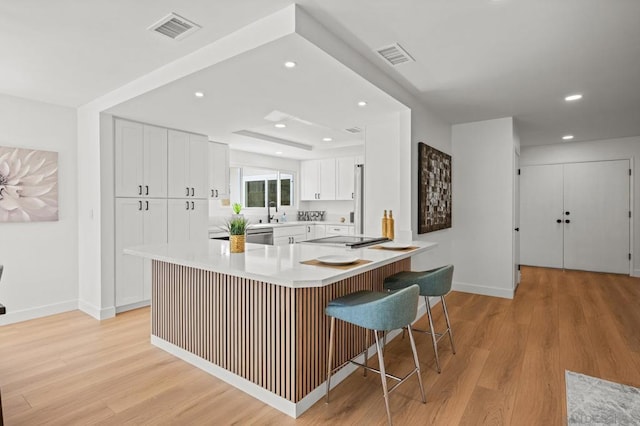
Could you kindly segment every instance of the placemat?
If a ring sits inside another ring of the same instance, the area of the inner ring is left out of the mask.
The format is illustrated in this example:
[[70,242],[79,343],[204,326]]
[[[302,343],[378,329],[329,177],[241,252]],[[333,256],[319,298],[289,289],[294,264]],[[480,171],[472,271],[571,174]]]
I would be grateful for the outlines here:
[[345,265],[332,265],[321,262],[315,259],[304,261],[299,262],[302,264],[316,266],[327,267],[337,269],[346,270],[350,269],[366,264],[371,263],[371,261],[369,260],[360,259],[353,263]]
[[414,250],[420,247],[416,246],[410,246],[406,248],[402,249],[396,249],[386,248],[382,246],[378,245],[376,246],[368,247],[371,249],[375,249],[391,251],[402,252],[406,252]]

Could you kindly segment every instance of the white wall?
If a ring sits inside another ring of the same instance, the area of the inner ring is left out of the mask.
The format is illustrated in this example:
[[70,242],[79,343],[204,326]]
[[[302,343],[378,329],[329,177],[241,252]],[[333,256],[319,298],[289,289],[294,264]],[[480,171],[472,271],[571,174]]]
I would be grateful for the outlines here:
[[633,276],[640,276],[640,140],[640,136],[633,137],[585,142],[575,142],[540,146],[522,147],[520,161],[521,166],[546,164],[621,159],[631,159],[633,166],[632,191],[633,201],[633,245],[632,249],[633,255]]
[[4,95],[0,95],[0,146],[58,151],[59,218],[58,222],[0,223],[0,264],[4,264],[5,268],[0,287],[0,300],[7,308],[7,315],[0,317],[0,325],[65,311],[77,309],[78,289],[77,198],[76,191],[77,171],[76,142],[76,115],[73,109]]
[[453,197],[453,222],[454,236],[453,240],[454,288],[464,291],[503,297],[513,297],[512,241],[513,233],[513,175],[514,133],[512,117],[493,120],[455,125],[452,127]]

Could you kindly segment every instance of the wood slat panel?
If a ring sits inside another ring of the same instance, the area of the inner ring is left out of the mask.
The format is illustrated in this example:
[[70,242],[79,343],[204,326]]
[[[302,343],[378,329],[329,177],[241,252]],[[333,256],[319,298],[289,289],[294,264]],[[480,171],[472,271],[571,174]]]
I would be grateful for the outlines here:
[[[381,291],[384,278],[398,272],[410,269],[410,258],[319,288],[295,289],[153,260],[152,334],[167,341],[254,383],[285,399],[297,402],[325,381],[328,332],[328,320],[323,311],[330,300],[355,291],[369,289]],[[365,330],[338,321],[336,361],[341,363],[361,351],[365,341]]]

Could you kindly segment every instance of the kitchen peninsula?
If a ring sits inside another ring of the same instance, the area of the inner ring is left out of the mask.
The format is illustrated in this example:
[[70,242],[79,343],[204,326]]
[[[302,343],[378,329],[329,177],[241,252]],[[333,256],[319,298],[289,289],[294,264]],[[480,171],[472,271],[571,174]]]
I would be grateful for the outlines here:
[[[278,246],[247,244],[245,253],[230,254],[228,241],[208,240],[206,241],[145,246],[125,249],[125,253],[152,259],[151,340],[153,344],[214,375],[293,417],[297,417],[324,395],[329,320],[324,314],[324,308],[330,300],[355,291],[368,289],[382,291],[383,278],[411,268],[411,256],[433,248],[436,243],[412,242],[412,250],[386,250],[369,247],[357,249],[301,244]],[[336,362],[341,363],[358,354],[365,346],[365,330],[346,324],[338,324]],[[346,255],[360,259],[355,265],[337,266],[318,266],[301,263],[330,255]],[[352,371],[348,367],[336,375],[336,384]]]

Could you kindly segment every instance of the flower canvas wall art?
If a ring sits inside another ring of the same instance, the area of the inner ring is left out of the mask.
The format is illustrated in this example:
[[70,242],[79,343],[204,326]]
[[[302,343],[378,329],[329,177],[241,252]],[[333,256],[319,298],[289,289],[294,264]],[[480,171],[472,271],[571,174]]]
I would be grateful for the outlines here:
[[17,222],[58,221],[58,153],[56,152],[5,147],[0,146],[0,222]]

